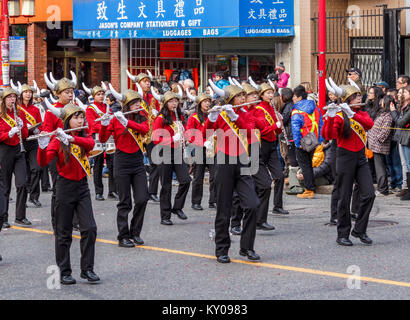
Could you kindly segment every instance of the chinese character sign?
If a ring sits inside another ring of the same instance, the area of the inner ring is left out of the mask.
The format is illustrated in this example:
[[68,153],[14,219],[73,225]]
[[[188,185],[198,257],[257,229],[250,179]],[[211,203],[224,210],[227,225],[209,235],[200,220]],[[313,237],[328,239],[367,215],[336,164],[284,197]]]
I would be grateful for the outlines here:
[[270,30],[277,36],[293,36],[293,0],[173,0],[73,0],[73,17],[74,37],[85,39],[132,38],[189,38],[259,36],[272,36],[272,34],[263,34],[261,30]]

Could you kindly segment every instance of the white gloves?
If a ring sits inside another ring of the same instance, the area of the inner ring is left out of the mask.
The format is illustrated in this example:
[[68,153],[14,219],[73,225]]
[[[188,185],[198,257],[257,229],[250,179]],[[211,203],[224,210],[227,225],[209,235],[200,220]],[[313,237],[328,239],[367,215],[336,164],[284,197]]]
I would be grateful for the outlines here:
[[36,135],[40,133],[40,130],[37,128],[33,130],[33,133]]
[[17,117],[16,118],[17,127],[20,129],[23,127],[24,123],[21,118]]
[[152,113],[156,118],[159,113],[156,109],[152,109]]
[[205,140],[204,146],[207,150],[211,149],[212,145],[212,143],[211,142],[207,140],[206,142]]
[[232,105],[225,105],[223,108],[226,112],[231,121],[236,121],[239,117],[240,116],[236,114],[232,107]]
[[337,105],[333,103],[324,108],[327,110],[327,111],[325,115],[326,116],[333,118],[335,117],[337,113],[341,111],[341,108]]
[[176,142],[180,140],[181,139],[181,135],[179,132],[177,133],[173,136],[173,142]]
[[101,120],[101,125],[106,127],[107,126],[110,124],[111,118],[110,116],[106,117],[104,115],[102,119],[104,120]]
[[355,114],[355,112],[353,112],[348,104],[344,103],[340,106],[343,111],[345,111],[345,112],[349,118],[353,118]]
[[56,134],[58,138],[63,144],[68,145],[70,144],[68,143],[74,140],[74,138],[70,135],[66,134],[61,128],[58,128]]
[[126,127],[128,123],[128,121],[125,117],[121,111],[118,111],[114,113],[114,115],[123,126]]
[[212,122],[216,122],[220,112],[222,111],[222,107],[220,106],[216,106],[214,107],[208,111],[208,119]]
[[276,124],[277,128],[279,128],[279,130],[282,126],[281,122],[279,120]]
[[19,132],[20,129],[17,127],[13,127],[12,129],[11,127],[11,131],[10,129],[8,136],[9,134],[9,138],[11,138],[18,132]]
[[38,144],[40,148],[41,149],[45,149],[48,145],[50,141],[50,136],[46,136],[42,137],[39,137],[38,140]]

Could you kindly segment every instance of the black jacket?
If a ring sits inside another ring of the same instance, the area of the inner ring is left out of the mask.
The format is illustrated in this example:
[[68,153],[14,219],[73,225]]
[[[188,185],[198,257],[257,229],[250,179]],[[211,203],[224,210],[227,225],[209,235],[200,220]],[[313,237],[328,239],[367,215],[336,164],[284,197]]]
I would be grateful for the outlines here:
[[[293,141],[292,129],[291,124],[291,116],[293,105],[294,105],[293,102],[287,102],[282,110],[283,122],[287,135],[289,141]],[[283,132],[281,135],[282,138],[283,134]]]
[[[396,127],[399,128],[405,128],[410,129],[410,105],[406,105],[408,106],[404,110],[399,112],[394,110],[391,114]],[[410,131],[408,130],[394,130],[397,132],[395,132],[393,140],[394,140],[403,145],[410,147]]]
[[323,150],[325,154],[325,158],[322,163],[319,167],[314,167],[313,169],[314,179],[316,179],[320,177],[324,177],[328,180],[329,184],[332,184],[334,179],[332,173],[332,164],[333,148],[331,148],[331,141],[324,146]]

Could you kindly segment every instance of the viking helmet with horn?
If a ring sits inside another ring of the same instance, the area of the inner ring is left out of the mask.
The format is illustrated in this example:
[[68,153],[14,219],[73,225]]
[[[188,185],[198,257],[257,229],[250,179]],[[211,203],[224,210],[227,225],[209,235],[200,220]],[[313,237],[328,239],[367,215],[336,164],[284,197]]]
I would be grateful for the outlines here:
[[19,81],[18,84],[19,92],[20,94],[24,92],[25,91],[31,91],[33,94],[37,92],[38,88],[37,84],[35,80],[33,80],[33,84],[34,86],[32,87],[27,84],[20,85],[22,84]]
[[350,96],[351,97],[354,94],[358,93],[362,93],[361,92],[360,88],[356,85],[343,85],[339,87],[329,76],[329,80],[328,82],[333,90],[335,95],[341,98],[342,103],[346,102]]
[[212,101],[212,97],[209,95],[205,93],[201,93],[197,96],[192,96],[188,88],[186,88],[187,97],[192,101],[196,102],[199,105],[204,101],[208,99]]
[[82,85],[84,89],[87,93],[88,94],[92,96],[92,97],[96,97],[95,96],[98,92],[102,92],[105,93],[106,89],[105,91],[102,87],[98,86],[95,86],[91,89],[87,87],[83,82]]
[[110,82],[109,87],[109,88],[112,93],[117,100],[122,103],[123,107],[124,106],[135,100],[140,99],[142,100],[143,99],[141,95],[137,92],[133,90],[128,90],[123,94],[118,93],[112,86]]
[[75,88],[77,84],[77,80],[76,76],[74,72],[70,71],[71,76],[72,80],[65,78],[60,79],[62,80],[56,81],[54,78],[51,72],[50,73],[50,78],[49,80],[46,73],[44,73],[44,79],[47,85],[52,91],[56,91],[58,95],[59,94],[63,91],[69,89],[75,89]]
[[8,96],[12,94],[15,94],[17,96],[19,95],[17,91],[10,87],[8,87],[4,89],[2,93],[2,97],[1,97],[3,101],[7,96]]
[[226,87],[223,89],[221,89],[215,85],[211,79],[209,79],[209,83],[211,87],[215,92],[218,96],[224,99],[226,104],[229,104],[235,96],[244,92],[245,91],[241,88],[235,85],[230,85]]
[[147,78],[151,80],[151,78],[148,74],[144,73],[141,73],[136,76],[132,75],[127,69],[126,72],[128,76],[133,82],[138,83],[142,81],[143,79]]

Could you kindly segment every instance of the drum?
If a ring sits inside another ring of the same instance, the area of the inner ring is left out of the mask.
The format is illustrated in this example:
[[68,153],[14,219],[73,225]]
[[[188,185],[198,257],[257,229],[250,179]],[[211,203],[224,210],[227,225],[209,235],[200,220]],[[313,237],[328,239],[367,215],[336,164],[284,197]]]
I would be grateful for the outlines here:
[[90,150],[89,157],[91,158],[97,156],[102,153],[104,152],[105,148],[105,144],[101,143],[99,140],[98,134],[95,134],[95,145],[93,150],[91,152]]
[[111,154],[115,153],[116,149],[115,142],[114,143],[114,138],[111,136],[108,141],[107,141],[105,150],[106,154]]

